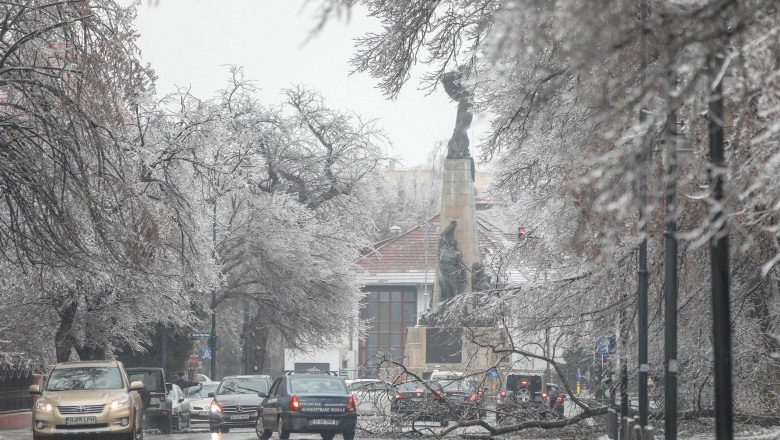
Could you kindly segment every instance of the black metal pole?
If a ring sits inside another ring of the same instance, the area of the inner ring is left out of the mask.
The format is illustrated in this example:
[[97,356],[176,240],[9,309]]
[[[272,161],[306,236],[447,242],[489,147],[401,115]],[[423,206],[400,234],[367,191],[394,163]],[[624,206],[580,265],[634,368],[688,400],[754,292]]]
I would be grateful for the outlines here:
[[[217,350],[216,345],[216,288],[212,289],[211,308],[211,338],[209,339],[211,351],[211,359],[210,372],[212,380],[216,380],[216,354]],[[216,196],[213,201],[213,243],[212,258],[216,261]]]
[[[642,156],[639,168],[640,177],[639,188],[640,210],[639,217],[641,241],[639,251],[638,290],[638,345],[639,380],[638,389],[640,426],[647,426],[648,420],[648,376],[649,372],[648,349],[648,287],[647,250],[648,241],[647,234],[647,206],[648,202],[647,185],[648,168],[650,164],[648,153],[648,144],[646,135],[642,142]],[[640,21],[641,25],[640,44],[640,57],[641,61],[640,80],[641,87],[644,88],[646,73],[646,10],[647,6],[646,0],[642,0],[640,6]],[[646,115],[644,108],[640,108],[640,123],[645,123]]]
[[168,378],[166,365],[167,355],[167,328],[163,323],[162,330],[162,337],[161,360],[161,367],[164,371],[165,378]]
[[625,432],[625,425],[628,414],[628,377],[627,358],[629,334],[627,310],[628,295],[624,293],[621,298],[622,303],[620,310],[620,337],[619,346],[620,354],[621,376],[620,390],[621,392],[621,432]]
[[[712,225],[716,230],[710,241],[712,288],[714,362],[715,373],[714,377],[716,438],[720,440],[729,440],[733,439],[732,375],[730,313],[729,298],[730,293],[728,231],[723,202],[724,198],[725,162],[724,158],[722,81],[718,79],[715,84],[710,97],[709,108],[710,164],[710,178],[713,184]],[[710,70],[713,77],[719,75],[721,64],[716,54],[710,58]]]
[[666,122],[667,164],[665,196],[666,200],[665,259],[665,385],[665,440],[673,440],[677,439],[677,377],[678,371],[677,348],[677,290],[678,286],[677,271],[677,263],[678,245],[676,235],[677,227],[676,218],[677,156],[676,133],[676,116],[674,100],[671,96],[674,86],[673,73],[670,68],[669,97],[669,106]]

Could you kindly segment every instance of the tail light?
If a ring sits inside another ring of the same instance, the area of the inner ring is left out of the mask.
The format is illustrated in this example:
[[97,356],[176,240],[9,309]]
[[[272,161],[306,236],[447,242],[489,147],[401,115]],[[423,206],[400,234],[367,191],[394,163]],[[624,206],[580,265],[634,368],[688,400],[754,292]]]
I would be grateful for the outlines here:
[[300,406],[297,397],[294,395],[290,398],[289,409],[291,411],[298,411],[300,410]]
[[541,395],[542,398],[547,398],[548,394],[546,392],[542,392]]
[[521,380],[521,384],[522,386],[526,386],[528,385],[528,381],[526,380]]
[[442,399],[442,396],[437,394],[435,394],[434,393],[433,398],[438,400]]
[[475,401],[477,400],[477,396],[474,394],[473,394],[469,396],[469,401]]
[[506,395],[506,391],[501,391],[500,394],[501,397],[505,397]]
[[348,403],[347,412],[356,412],[356,409],[354,400],[352,396],[350,396],[349,399]]
[[562,397],[560,396],[558,396],[556,400],[559,403],[563,402],[562,401]]
[[483,394],[482,390],[479,390],[477,394],[481,396]]
[[409,398],[409,395],[405,394],[402,394],[398,393],[396,394],[395,395],[395,399],[398,400],[402,399]]

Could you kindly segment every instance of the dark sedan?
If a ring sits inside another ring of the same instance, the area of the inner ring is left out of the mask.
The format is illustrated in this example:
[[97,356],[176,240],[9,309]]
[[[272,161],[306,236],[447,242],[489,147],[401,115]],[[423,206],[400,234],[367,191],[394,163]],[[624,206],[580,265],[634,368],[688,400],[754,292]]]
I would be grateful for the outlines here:
[[445,427],[449,422],[448,408],[440,401],[444,394],[440,384],[436,382],[409,381],[397,384],[391,405],[391,419],[393,424],[397,426],[418,421],[433,421],[438,422]]
[[288,439],[291,433],[319,433],[324,440],[331,440],[339,433],[343,435],[344,440],[354,440],[357,417],[355,403],[343,379],[335,375],[286,373],[276,380],[260,405],[261,416],[257,418],[256,431],[259,439],[269,439],[274,431],[279,432],[279,438],[283,440]]
[[483,403],[482,394],[478,389],[477,383],[472,379],[447,379],[437,381],[441,388],[440,394],[444,399],[445,406],[448,405],[450,409],[449,414],[450,418],[455,419],[460,418],[473,419],[483,417],[485,411]]
[[255,427],[258,406],[261,400],[259,393],[266,394],[271,384],[271,376],[263,375],[245,375],[241,376],[228,376],[222,379],[216,391],[207,395],[214,398],[210,406],[209,424],[211,433],[221,432],[226,434],[231,428],[242,427]]

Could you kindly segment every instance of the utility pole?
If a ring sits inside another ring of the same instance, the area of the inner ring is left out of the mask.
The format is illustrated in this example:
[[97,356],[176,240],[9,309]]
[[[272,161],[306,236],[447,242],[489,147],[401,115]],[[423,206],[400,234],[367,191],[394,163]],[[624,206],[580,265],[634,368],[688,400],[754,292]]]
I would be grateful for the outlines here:
[[676,235],[677,230],[676,215],[676,198],[678,167],[677,162],[677,141],[676,98],[674,93],[676,86],[676,77],[673,66],[673,53],[671,47],[673,36],[670,31],[670,39],[667,66],[668,76],[667,115],[665,124],[667,152],[666,157],[667,166],[666,171],[665,199],[666,203],[665,254],[665,375],[665,440],[677,440],[677,378],[678,374],[677,345],[677,291],[678,287],[677,270],[677,263],[678,245]]
[[725,212],[723,187],[726,173],[724,154],[723,123],[723,100],[722,81],[719,76],[722,65],[720,60],[722,45],[710,56],[709,65],[711,76],[714,80],[713,88],[709,98],[710,176],[713,190],[711,208],[714,212],[711,218],[711,225],[715,230],[710,240],[713,320],[713,335],[715,378],[714,377],[716,438],[720,440],[732,440],[733,434],[731,335],[729,298],[730,294],[728,231],[728,224]]
[[[640,203],[639,222],[640,236],[638,282],[638,349],[639,377],[638,389],[640,426],[647,426],[648,420],[648,375],[649,371],[648,348],[648,284],[647,251],[648,239],[647,235],[648,173],[648,168],[651,164],[648,152],[649,148],[648,135],[642,137],[641,158],[639,166],[639,195]],[[646,67],[647,63],[646,48],[646,26],[647,4],[646,0],[641,0],[640,7],[640,59],[641,63],[640,74],[640,85],[643,90],[646,80]],[[642,106],[639,117],[642,127],[646,120],[646,112]]]

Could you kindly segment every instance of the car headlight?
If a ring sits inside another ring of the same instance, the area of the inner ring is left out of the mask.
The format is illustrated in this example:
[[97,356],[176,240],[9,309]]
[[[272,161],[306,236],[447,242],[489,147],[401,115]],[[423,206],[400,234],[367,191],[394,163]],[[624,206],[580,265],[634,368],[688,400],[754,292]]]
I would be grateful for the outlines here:
[[211,403],[210,407],[210,411],[213,413],[218,413],[222,412],[221,407],[216,403]]
[[51,412],[53,408],[51,404],[42,399],[38,399],[35,403],[35,409],[38,410],[47,412]]
[[119,399],[112,401],[110,405],[110,409],[116,409],[123,408],[129,406],[130,402],[129,396],[126,396]]

